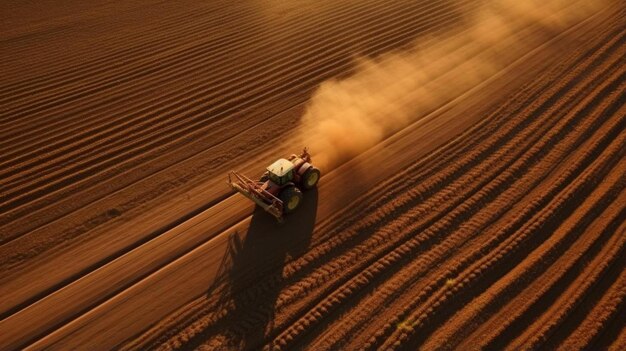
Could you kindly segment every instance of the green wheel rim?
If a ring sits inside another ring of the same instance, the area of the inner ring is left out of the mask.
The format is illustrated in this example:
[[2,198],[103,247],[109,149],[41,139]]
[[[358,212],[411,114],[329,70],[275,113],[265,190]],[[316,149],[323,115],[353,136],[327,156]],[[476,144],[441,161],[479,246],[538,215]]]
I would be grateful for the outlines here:
[[287,205],[288,209],[291,210],[295,209],[299,203],[300,202],[300,198],[299,197],[294,195],[295,196],[292,196]]
[[307,185],[310,187],[316,184],[317,180],[318,182],[319,175],[317,172],[313,172],[308,178],[307,181]]

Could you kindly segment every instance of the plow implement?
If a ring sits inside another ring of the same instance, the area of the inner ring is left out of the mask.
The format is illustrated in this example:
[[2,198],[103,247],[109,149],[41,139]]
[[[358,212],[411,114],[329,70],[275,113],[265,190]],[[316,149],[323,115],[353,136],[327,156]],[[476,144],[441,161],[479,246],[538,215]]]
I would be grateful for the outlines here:
[[276,218],[277,218],[280,223],[283,219],[283,202],[278,198],[263,188],[264,182],[260,182],[254,181],[244,175],[234,171],[229,172],[229,180],[228,182],[231,188],[245,196]]

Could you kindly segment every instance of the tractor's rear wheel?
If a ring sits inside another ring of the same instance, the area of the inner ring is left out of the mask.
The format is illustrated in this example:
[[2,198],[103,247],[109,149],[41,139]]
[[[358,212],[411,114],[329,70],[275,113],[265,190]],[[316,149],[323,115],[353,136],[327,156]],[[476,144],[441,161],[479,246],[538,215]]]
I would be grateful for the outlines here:
[[306,170],[303,176],[302,181],[302,187],[307,190],[314,188],[317,184],[321,175],[320,170],[314,167],[310,167],[310,168]]
[[283,211],[285,214],[293,212],[299,206],[302,201],[303,196],[300,190],[294,186],[289,186],[281,191],[279,197],[283,203]]

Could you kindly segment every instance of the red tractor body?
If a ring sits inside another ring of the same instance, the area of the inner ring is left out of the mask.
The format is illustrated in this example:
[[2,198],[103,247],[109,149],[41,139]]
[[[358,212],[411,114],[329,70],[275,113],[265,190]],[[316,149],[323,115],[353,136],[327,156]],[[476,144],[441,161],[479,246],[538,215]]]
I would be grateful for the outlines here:
[[302,191],[310,189],[316,186],[320,176],[320,171],[311,164],[311,158],[306,148],[301,155],[294,154],[286,159],[281,158],[270,165],[259,181],[254,181],[239,173],[232,170],[229,174],[229,184],[232,188],[250,199],[280,221],[282,221],[284,214],[293,212],[298,206],[302,199]]

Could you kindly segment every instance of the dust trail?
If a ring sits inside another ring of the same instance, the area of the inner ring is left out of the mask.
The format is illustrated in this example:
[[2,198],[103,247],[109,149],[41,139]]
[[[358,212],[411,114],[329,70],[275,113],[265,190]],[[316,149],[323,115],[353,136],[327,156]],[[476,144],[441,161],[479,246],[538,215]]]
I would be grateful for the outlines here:
[[327,81],[321,84],[313,95],[303,117],[306,133],[301,139],[311,148],[316,163],[323,167],[331,167],[370,148],[392,133],[402,128],[488,78],[529,51],[565,29],[589,17],[600,9],[601,2],[553,0],[494,0],[470,17],[461,28],[417,41],[407,50],[389,53],[373,59],[356,58],[356,73],[345,79]]

